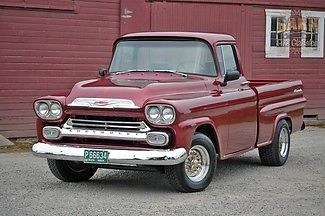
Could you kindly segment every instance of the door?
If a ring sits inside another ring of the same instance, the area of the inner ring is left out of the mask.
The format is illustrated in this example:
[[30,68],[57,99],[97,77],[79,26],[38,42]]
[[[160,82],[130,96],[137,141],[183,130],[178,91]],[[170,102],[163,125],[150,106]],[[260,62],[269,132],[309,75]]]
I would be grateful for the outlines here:
[[[230,154],[256,146],[255,145],[257,134],[257,98],[255,93],[249,86],[245,77],[241,75],[237,80],[228,81],[226,86],[220,87],[223,93],[222,95],[227,101],[227,108],[228,112],[227,116],[228,122],[228,141],[226,150],[226,154]],[[240,69],[234,45],[217,45],[217,56],[220,70],[223,77],[232,71],[236,71],[240,72]]]

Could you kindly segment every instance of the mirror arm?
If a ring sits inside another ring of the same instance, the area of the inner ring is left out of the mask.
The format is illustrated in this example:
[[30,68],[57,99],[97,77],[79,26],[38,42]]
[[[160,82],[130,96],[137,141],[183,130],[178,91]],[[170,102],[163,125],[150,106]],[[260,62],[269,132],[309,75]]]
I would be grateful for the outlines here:
[[220,83],[220,86],[224,87],[227,86],[227,81],[225,79],[224,81]]
[[223,82],[220,83],[220,86],[224,87],[227,86],[228,78],[227,79],[227,74],[225,74],[224,77]]
[[107,68],[103,68],[99,70],[99,76],[103,77],[108,73],[108,69]]

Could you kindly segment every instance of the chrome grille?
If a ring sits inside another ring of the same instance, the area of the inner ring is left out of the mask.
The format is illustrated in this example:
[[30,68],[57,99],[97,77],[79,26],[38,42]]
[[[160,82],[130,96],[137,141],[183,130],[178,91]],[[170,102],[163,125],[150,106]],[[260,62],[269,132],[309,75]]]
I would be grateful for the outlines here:
[[95,130],[93,129],[102,130],[113,130],[120,131],[118,130],[137,132],[146,132],[150,130],[150,128],[143,121],[139,122],[116,121],[112,121],[96,120],[83,119],[69,118],[64,125],[64,128],[71,129],[69,128],[79,129],[77,128],[84,129],[90,129]]

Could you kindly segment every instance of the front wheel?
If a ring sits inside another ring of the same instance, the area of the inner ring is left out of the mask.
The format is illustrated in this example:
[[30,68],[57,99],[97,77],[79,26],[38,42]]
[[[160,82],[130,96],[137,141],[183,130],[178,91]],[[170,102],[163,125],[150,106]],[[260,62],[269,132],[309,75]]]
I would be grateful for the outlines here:
[[289,155],[290,143],[290,131],[288,123],[284,120],[281,120],[277,125],[274,138],[271,144],[266,146],[260,147],[259,149],[259,153],[261,161],[263,165],[274,166],[282,166],[287,160]]
[[86,181],[90,179],[95,173],[97,170],[97,168],[79,161],[74,161],[58,160],[48,159],[48,165],[53,175],[59,179],[63,181],[70,182],[75,182]]
[[196,133],[193,138],[191,148],[186,159],[183,163],[177,165],[171,166],[166,166],[165,170],[169,181],[172,186],[177,190],[183,192],[196,192],[204,190],[210,183],[213,177],[216,166],[216,153],[215,148],[211,140],[205,135],[201,133]]

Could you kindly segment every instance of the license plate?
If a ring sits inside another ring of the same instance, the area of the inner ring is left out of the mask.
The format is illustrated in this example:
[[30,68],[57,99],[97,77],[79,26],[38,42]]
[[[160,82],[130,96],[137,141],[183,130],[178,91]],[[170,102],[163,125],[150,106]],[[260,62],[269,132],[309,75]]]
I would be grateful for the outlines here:
[[109,152],[104,150],[97,150],[89,149],[85,149],[84,152],[84,163],[99,164],[108,164],[108,162]]

